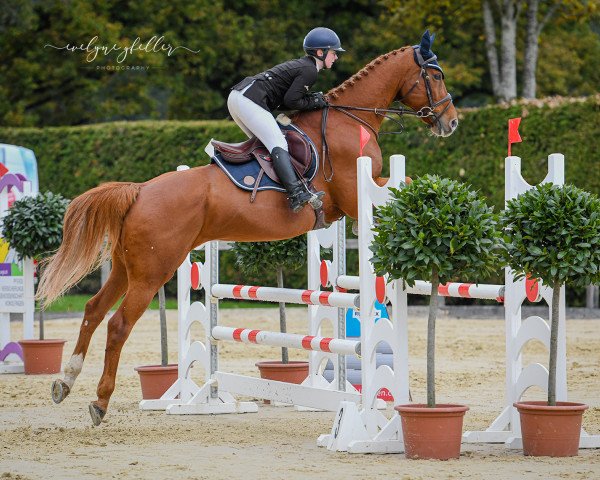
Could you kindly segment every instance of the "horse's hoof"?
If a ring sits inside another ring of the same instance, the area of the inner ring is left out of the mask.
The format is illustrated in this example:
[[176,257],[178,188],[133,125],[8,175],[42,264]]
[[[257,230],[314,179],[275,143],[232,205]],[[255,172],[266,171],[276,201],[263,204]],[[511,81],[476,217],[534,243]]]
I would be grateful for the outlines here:
[[70,393],[70,388],[63,380],[57,379],[52,383],[51,390],[52,400],[57,404],[61,403]]
[[89,406],[89,410],[94,426],[99,426],[101,423],[106,413],[106,411],[105,411],[93,403],[92,402]]

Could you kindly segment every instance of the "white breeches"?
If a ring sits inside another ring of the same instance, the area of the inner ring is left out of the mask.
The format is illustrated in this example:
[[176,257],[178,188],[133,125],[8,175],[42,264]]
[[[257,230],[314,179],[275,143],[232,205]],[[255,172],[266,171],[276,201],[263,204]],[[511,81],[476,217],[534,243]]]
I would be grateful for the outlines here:
[[265,146],[270,153],[275,147],[279,147],[288,152],[287,142],[272,114],[243,95],[243,91],[232,90],[229,95],[227,103],[229,112],[235,122],[244,132],[250,138],[256,136]]

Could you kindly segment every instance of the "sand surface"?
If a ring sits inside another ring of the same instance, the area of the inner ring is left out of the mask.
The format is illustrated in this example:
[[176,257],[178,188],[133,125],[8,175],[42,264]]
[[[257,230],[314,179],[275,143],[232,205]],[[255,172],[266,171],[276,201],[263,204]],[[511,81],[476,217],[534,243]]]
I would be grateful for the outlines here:
[[[298,412],[292,407],[260,406],[257,414],[209,416],[178,416],[155,412],[143,412],[138,409],[141,392],[135,366],[160,363],[159,325],[157,312],[148,312],[138,323],[122,353],[116,387],[108,414],[100,427],[92,428],[87,406],[95,397],[96,384],[102,371],[106,321],[97,331],[81,374],[70,396],[60,405],[53,404],[50,397],[51,376],[0,375],[0,479],[71,479],[104,478],[135,479],[380,479],[424,479],[441,478],[502,479],[522,478],[600,479],[600,450],[581,450],[578,457],[557,459],[524,457],[520,450],[508,450],[502,445],[463,445],[461,459],[446,462],[406,460],[403,455],[353,455],[331,452],[316,446],[316,437],[331,430],[334,412]],[[465,418],[464,430],[484,430],[501,411],[504,394],[504,327],[502,321],[442,318],[438,322],[437,347],[437,401],[469,404],[470,409]],[[569,399],[591,405],[584,417],[584,428],[591,434],[600,434],[600,319],[594,320],[571,320],[567,321],[568,351]],[[226,344],[219,364],[222,370],[258,376],[254,362],[263,359],[277,359],[279,350],[267,347]],[[415,401],[425,400],[425,318],[414,318],[410,320],[411,392]],[[222,310],[222,324],[278,330],[278,309]],[[62,319],[47,322],[47,338],[67,338],[64,361],[69,358],[78,333],[80,319]],[[289,309],[290,332],[302,334],[306,323],[306,309]],[[546,353],[540,343],[527,346],[523,360],[546,362]],[[176,362],[176,312],[169,312],[170,360]],[[530,389],[526,399],[544,399],[541,391]],[[19,338],[20,324],[13,323],[13,338]],[[304,359],[304,352],[294,352],[292,359]]]

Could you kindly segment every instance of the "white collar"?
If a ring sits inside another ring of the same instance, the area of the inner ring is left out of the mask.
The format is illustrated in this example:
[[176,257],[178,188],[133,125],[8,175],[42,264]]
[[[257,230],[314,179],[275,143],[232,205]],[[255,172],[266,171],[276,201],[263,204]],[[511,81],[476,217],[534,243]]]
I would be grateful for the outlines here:
[[312,56],[312,57],[315,61],[315,66],[318,72],[322,69],[324,68],[324,63],[323,61],[323,66],[320,67],[319,65],[319,61],[316,57]]

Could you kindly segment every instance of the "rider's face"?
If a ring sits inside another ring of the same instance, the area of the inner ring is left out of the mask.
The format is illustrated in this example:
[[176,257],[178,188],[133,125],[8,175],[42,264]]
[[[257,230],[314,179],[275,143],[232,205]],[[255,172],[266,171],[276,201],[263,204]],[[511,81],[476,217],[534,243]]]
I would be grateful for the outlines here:
[[329,50],[325,59],[324,63],[326,68],[331,68],[333,64],[338,58],[337,53],[333,50]]
[[[333,63],[338,59],[337,53],[333,50],[328,50],[327,54],[323,62],[322,62],[324,67],[328,69],[332,67]],[[323,55],[323,51],[319,49],[318,51],[317,49],[317,55],[321,56]]]

